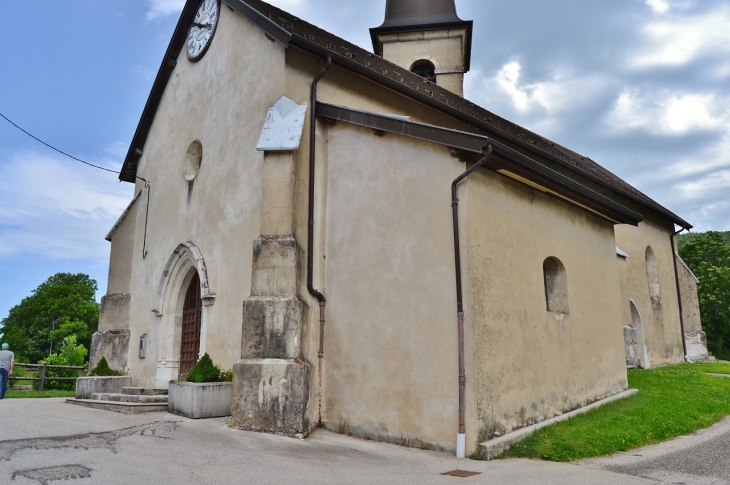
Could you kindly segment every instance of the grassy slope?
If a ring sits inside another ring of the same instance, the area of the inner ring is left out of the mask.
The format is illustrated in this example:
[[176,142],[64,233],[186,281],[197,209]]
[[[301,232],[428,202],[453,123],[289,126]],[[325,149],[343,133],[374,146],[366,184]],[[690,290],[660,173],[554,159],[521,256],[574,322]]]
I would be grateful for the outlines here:
[[545,428],[512,447],[504,456],[539,458],[556,461],[570,461],[578,459],[605,455],[663,441],[710,426],[730,414],[730,378],[710,376],[705,373],[730,374],[730,361],[706,364],[688,364],[650,370],[632,370],[628,372],[629,386],[640,390],[638,395],[606,405],[598,409],[564,422]]

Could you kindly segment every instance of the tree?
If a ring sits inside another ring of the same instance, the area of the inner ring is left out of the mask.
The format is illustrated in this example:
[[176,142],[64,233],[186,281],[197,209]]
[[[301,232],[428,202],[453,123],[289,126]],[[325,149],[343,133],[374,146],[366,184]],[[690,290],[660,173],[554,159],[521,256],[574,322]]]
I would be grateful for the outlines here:
[[[68,366],[72,366],[76,367],[84,365],[88,351],[82,344],[77,344],[77,340],[75,335],[69,335],[63,339],[62,343],[53,354],[45,358],[41,362],[49,365]],[[46,368],[46,377],[81,377],[82,370],[72,369],[66,369]],[[50,390],[71,390],[75,389],[75,381],[64,380],[58,381],[50,379],[45,383],[44,388]],[[34,389],[38,389],[39,381],[33,381]],[[40,369],[35,373],[35,377],[40,377]]]
[[28,296],[10,310],[8,316],[2,320],[2,341],[10,344],[11,348],[16,354],[16,361],[26,360],[30,363],[36,363],[48,356],[52,341],[54,349],[61,345],[67,336],[75,336],[79,343],[89,349],[91,335],[98,329],[99,305],[95,299],[98,283],[85,274],[57,273],[40,285]]
[[703,328],[707,335],[709,350],[717,357],[726,360],[730,360],[730,245],[726,240],[723,234],[716,232],[710,232],[697,236],[679,249],[680,255],[695,274],[699,280],[698,293]]

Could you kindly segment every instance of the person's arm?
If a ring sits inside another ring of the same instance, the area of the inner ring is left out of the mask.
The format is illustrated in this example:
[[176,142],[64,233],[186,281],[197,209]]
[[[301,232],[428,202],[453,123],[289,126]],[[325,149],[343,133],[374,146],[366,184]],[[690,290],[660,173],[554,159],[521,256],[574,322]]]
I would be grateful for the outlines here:
[[14,355],[12,359],[11,358],[11,363],[9,373],[8,375],[12,375],[13,374],[14,364]]

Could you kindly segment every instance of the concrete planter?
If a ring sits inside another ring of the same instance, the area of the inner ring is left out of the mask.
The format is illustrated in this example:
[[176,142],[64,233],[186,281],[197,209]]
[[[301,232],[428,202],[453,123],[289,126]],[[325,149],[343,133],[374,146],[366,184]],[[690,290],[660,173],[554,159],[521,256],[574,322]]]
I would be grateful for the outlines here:
[[169,386],[168,403],[168,412],[195,419],[231,416],[232,383],[228,382],[218,383],[196,383],[181,381],[172,381]]
[[93,393],[122,393],[123,387],[131,387],[131,376],[106,376],[102,377],[81,377],[76,380],[76,399],[91,399]]

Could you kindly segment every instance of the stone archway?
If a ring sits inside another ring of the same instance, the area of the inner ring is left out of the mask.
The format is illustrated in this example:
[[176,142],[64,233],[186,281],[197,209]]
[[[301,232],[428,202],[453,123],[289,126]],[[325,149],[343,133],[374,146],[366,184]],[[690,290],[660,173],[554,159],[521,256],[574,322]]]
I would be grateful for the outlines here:
[[199,352],[205,352],[205,339],[207,323],[207,308],[215,303],[215,294],[210,292],[207,268],[201,252],[191,241],[178,246],[171,256],[163,272],[158,288],[155,308],[152,310],[158,318],[158,353],[156,385],[165,388],[170,381],[177,379],[180,371],[181,346],[185,298],[191,283],[197,276],[200,288],[200,298],[202,305],[200,316],[200,337]]
[[650,364],[648,355],[648,351],[645,342],[642,318],[634,301],[629,299],[631,321],[630,325],[624,325],[624,334],[626,361],[628,367],[650,368]]

